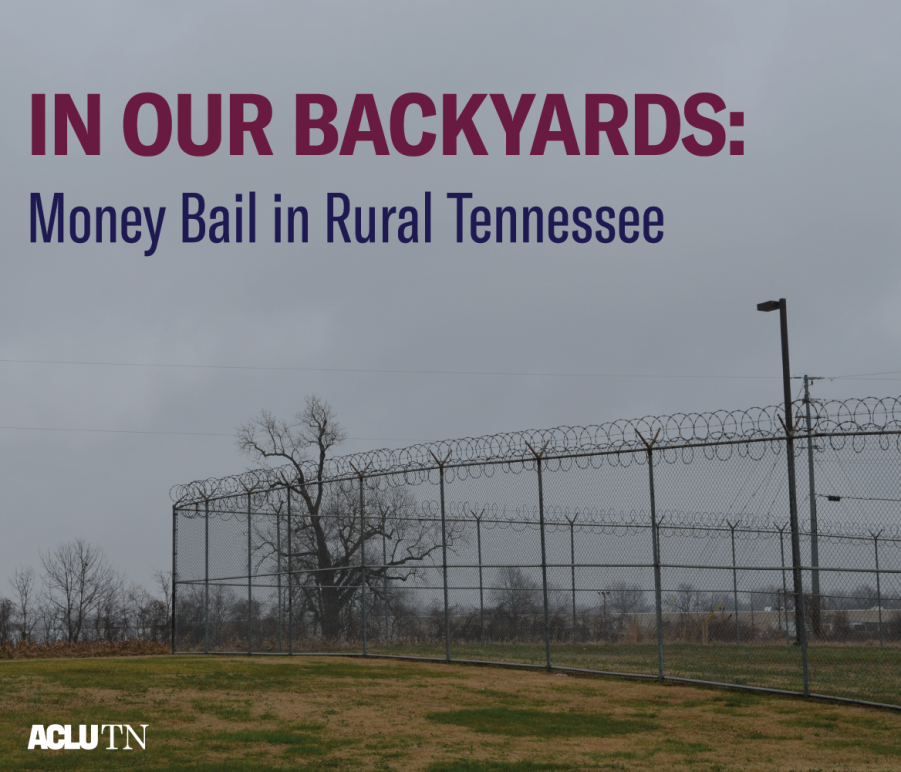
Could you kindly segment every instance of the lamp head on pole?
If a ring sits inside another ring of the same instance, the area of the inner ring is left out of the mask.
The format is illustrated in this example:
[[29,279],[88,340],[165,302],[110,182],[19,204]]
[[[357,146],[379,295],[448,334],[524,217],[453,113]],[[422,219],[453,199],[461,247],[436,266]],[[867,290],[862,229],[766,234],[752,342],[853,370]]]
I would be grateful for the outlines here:
[[757,304],[757,310],[763,312],[768,312],[780,310],[780,301],[776,300],[772,300]]

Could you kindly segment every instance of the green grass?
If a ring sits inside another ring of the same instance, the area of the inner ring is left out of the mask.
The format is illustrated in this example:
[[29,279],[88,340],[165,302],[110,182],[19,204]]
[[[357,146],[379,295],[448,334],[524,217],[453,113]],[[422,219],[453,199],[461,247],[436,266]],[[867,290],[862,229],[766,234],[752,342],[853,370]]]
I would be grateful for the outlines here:
[[[666,676],[729,684],[764,687],[797,692],[803,692],[801,655],[799,647],[774,644],[733,645],[719,644],[712,645],[669,643],[664,647],[664,667]],[[814,693],[880,703],[901,705],[901,647],[893,646],[882,649],[875,646],[813,646],[809,648],[810,689]],[[554,643],[551,648],[553,666],[654,676],[658,673],[657,648],[655,643],[621,644],[588,644]],[[459,659],[538,665],[545,665],[545,646],[540,643],[457,644],[452,646],[452,658]],[[393,646],[372,648],[372,652],[444,658],[444,648],[437,646]]]
[[466,727],[478,732],[521,737],[554,737],[558,738],[581,737],[604,737],[650,731],[656,728],[655,724],[646,718],[632,719],[616,719],[607,714],[591,713],[566,713],[496,707],[429,713],[426,717],[432,721]]
[[655,748],[657,751],[668,753],[673,753],[688,756],[694,756],[699,754],[712,753],[716,750],[712,745],[698,742],[689,742],[677,739],[667,738]]
[[823,744],[827,747],[840,749],[865,750],[870,753],[880,756],[884,756],[901,757],[901,747],[897,744],[863,743],[852,740],[828,740]]

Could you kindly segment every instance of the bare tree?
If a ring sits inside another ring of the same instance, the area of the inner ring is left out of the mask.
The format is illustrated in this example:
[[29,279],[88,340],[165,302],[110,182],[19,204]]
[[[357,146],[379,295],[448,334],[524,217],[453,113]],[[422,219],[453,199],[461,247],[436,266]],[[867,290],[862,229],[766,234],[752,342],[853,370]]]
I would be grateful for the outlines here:
[[[127,590],[123,585],[121,577],[109,591],[103,593],[96,606],[92,616],[87,622],[92,623],[91,636],[93,640],[110,642],[129,638],[134,616],[134,603],[136,599],[131,591],[136,588],[135,584]],[[147,593],[141,587],[140,592]]]
[[58,633],[55,623],[54,612],[48,600],[42,595],[35,607],[35,616],[36,620],[35,629],[41,630],[38,635],[42,637],[42,642],[47,645],[58,639]]
[[220,645],[231,641],[239,635],[238,626],[247,618],[233,613],[240,598],[231,587],[216,583],[209,586],[209,621],[211,638]]
[[525,571],[517,566],[505,566],[497,570],[496,581],[496,587],[491,590],[491,596],[497,606],[508,614],[517,618],[524,614],[536,613],[542,607],[542,602],[540,594],[541,586],[536,580],[526,575]]
[[91,545],[81,538],[73,542],[65,543],[51,552],[40,554],[44,572],[44,598],[51,616],[63,628],[68,642],[78,642],[89,619],[97,614],[118,590],[121,584],[120,576],[112,567],[101,549]]
[[490,596],[495,605],[493,616],[505,629],[505,634],[515,636],[522,633],[521,627],[539,612],[543,605],[541,593],[541,585],[518,566],[505,566],[497,570],[496,585],[490,592]]
[[622,581],[618,581],[611,584],[609,592],[610,604],[612,612],[620,616],[644,611],[646,607],[644,590],[640,586]]
[[172,572],[158,569],[153,573],[160,594],[154,597],[152,604],[151,620],[152,638],[164,642],[171,637],[172,630]]
[[878,595],[875,587],[867,583],[857,585],[851,592],[848,599],[848,604],[847,608],[862,608],[866,609],[878,607]]
[[0,645],[11,643],[12,638],[15,607],[12,601],[4,597],[0,597]]
[[154,598],[143,585],[132,583],[122,592],[122,600],[119,611],[120,616],[117,627],[112,631],[119,639],[151,639],[151,632]]
[[31,640],[34,626],[36,622],[35,601],[35,572],[31,566],[21,566],[17,568],[9,579],[11,585],[15,593],[15,602],[20,636],[23,641]]
[[682,614],[686,614],[700,611],[703,603],[703,593],[692,584],[683,582],[678,585],[676,589],[675,594],[672,598],[671,603],[674,610]]
[[[326,478],[326,464],[330,451],[345,439],[346,434],[330,405],[316,396],[309,396],[303,409],[289,423],[265,411],[238,428],[236,440],[239,450],[259,464],[284,463],[291,469],[291,479],[285,479],[286,488],[271,495],[277,497],[287,491],[298,496],[292,515],[291,552],[294,585],[298,585],[324,637],[332,640],[340,638],[362,583],[362,551],[369,542],[365,582],[378,594],[383,580],[402,581],[412,574],[415,565],[440,547],[440,539],[434,538],[434,522],[414,521],[408,516],[413,506],[412,496],[400,488],[381,490],[374,484],[364,484],[366,516],[362,530],[358,482],[353,481],[329,482]],[[382,535],[391,542],[391,553],[383,567],[380,560],[372,560],[377,551],[380,557]],[[276,539],[265,540],[271,555],[276,548]],[[273,504],[276,511],[285,512],[284,500]],[[287,554],[285,544],[281,542],[279,555]]]
[[155,598],[161,605],[159,612],[162,617],[164,624],[170,624],[172,613],[172,572],[158,569],[153,572],[154,579],[160,591],[160,595]]

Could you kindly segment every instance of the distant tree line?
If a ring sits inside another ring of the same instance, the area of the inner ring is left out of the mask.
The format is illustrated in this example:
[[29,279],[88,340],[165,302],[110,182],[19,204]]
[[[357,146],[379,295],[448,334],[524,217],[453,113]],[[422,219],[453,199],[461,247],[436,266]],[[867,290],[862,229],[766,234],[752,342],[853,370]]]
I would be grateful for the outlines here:
[[13,597],[0,597],[0,644],[35,643],[76,643],[104,641],[111,642],[140,639],[162,642],[170,640],[172,605],[171,574],[164,571],[155,571],[155,585],[151,590],[130,581],[112,566],[102,549],[80,538],[40,555],[40,573],[30,566],[19,566],[9,578]]
[[[145,640],[166,643],[171,640],[172,588],[170,572],[156,571],[152,589],[131,582],[112,566],[102,549],[79,538],[40,555],[40,570],[20,565],[9,577],[11,597],[0,597],[0,645],[24,642],[48,644]],[[337,620],[325,625],[307,585],[288,583],[276,597],[254,598],[250,607],[244,591],[211,583],[208,596],[202,584],[186,585],[180,592],[177,624],[180,650],[201,646],[207,630],[216,647],[244,648],[249,618],[256,650],[283,649],[287,641],[288,593],[292,594],[293,634],[297,644],[327,641],[355,645],[362,635],[359,593],[350,597]],[[664,593],[664,625],[669,636],[682,640],[730,640],[735,634],[737,612],[742,641],[776,636],[793,622],[793,595],[774,585],[741,589],[737,597],[730,591],[704,591],[688,582]],[[453,604],[449,610],[452,640],[463,641],[524,642],[544,637],[544,594],[536,577],[516,565],[496,569],[487,577],[483,605]],[[622,642],[647,637],[650,622],[638,620],[653,613],[653,593],[639,585],[618,581],[592,594],[580,589],[575,609],[570,589],[549,586],[548,621],[554,640]],[[369,634],[372,641],[414,644],[440,641],[446,633],[443,603],[425,601],[417,590],[373,571],[368,578]],[[820,598],[824,624],[823,637],[841,640],[874,634],[872,620],[862,628],[847,612],[883,608],[884,632],[889,639],[901,638],[901,601],[896,597],[879,597],[872,585],[862,584],[843,592],[831,591]]]
[[[543,641],[545,633],[544,594],[538,573],[521,566],[503,566],[486,572],[482,604],[475,589],[469,588],[465,602],[452,592],[447,616],[438,586],[412,586],[374,574],[367,583],[367,633],[370,646],[395,645],[402,646],[443,645],[447,623],[451,640],[458,643],[533,643]],[[295,649],[358,648],[363,638],[360,588],[343,607],[336,626],[323,625],[301,573],[295,582],[285,583],[280,591],[256,586],[250,607],[246,587],[211,582],[208,593],[202,582],[180,586],[176,623],[179,650],[246,651],[250,643],[254,651],[287,651],[289,633]],[[740,590],[737,608],[733,591],[705,591],[688,582],[663,592],[663,626],[667,640],[702,643],[745,641],[780,642],[794,626],[793,594],[773,585]],[[654,641],[656,627],[653,590],[635,583],[617,579],[600,590],[578,589],[575,605],[571,588],[549,584],[547,622],[551,639],[558,642],[632,643]],[[845,641],[878,637],[874,614],[875,590],[862,586],[822,598],[824,640]],[[901,603],[883,598],[883,632],[887,640],[901,639]]]

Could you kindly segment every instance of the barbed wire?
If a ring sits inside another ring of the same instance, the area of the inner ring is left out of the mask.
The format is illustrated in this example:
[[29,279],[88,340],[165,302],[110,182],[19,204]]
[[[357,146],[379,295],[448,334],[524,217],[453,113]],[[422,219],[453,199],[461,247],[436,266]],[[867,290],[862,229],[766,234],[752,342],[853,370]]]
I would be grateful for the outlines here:
[[[689,464],[697,458],[727,460],[736,454],[758,460],[769,451],[780,453],[786,436],[783,426],[784,408],[773,406],[741,410],[650,416],[582,427],[564,426],[424,443],[400,449],[380,449],[326,459],[323,481],[331,483],[357,479],[357,470],[366,469],[365,480],[380,487],[437,482],[442,469],[446,480],[490,477],[499,469],[508,474],[536,469],[536,448],[549,471],[598,468],[606,464],[623,467],[647,463],[646,440],[654,442],[654,463]],[[901,451],[901,397],[872,398],[811,401],[811,434],[824,439],[834,451],[849,447],[859,454],[873,435],[883,451],[893,446]],[[199,480],[172,487],[169,497],[180,507],[243,495],[297,487],[299,479],[297,468],[287,465],[273,468],[262,468],[224,477]],[[807,435],[804,401],[794,401],[796,435]],[[300,463],[308,484],[316,479],[317,469],[312,459]]]

